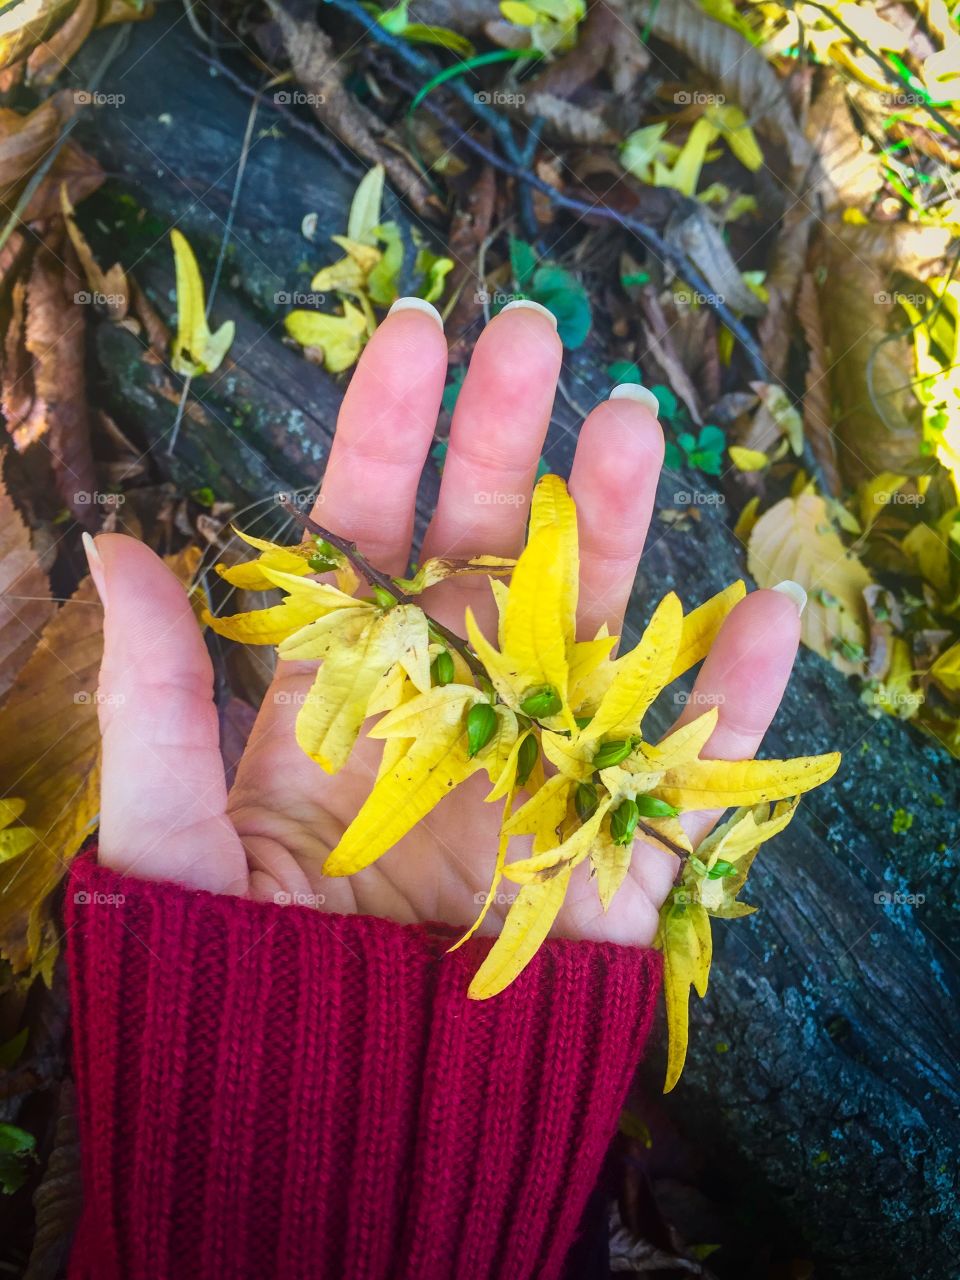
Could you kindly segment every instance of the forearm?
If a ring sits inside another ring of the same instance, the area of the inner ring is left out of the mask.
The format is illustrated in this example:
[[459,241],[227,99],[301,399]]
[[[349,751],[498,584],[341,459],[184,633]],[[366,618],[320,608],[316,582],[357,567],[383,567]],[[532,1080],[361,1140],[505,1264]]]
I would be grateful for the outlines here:
[[466,987],[489,940],[475,940],[448,956],[454,932],[216,896],[117,876],[83,857],[74,866],[66,901],[86,1207],[72,1262],[73,1276],[120,1277],[214,1276],[394,1278],[552,1277],[558,1273],[597,1175],[649,1028],[659,977],[659,957],[650,951],[599,944],[549,942],[513,987],[489,1002],[467,1001]]

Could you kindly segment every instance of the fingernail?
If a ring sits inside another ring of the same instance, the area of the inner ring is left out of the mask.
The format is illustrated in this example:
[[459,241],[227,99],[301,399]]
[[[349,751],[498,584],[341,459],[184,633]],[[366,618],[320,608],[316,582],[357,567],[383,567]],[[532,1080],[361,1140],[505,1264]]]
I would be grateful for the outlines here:
[[548,308],[530,299],[517,299],[506,304],[498,314],[503,314],[511,310],[526,309],[540,313],[549,319],[555,329],[557,329],[557,318]]
[[651,390],[639,384],[633,383],[623,383],[614,387],[607,398],[611,400],[625,399],[634,401],[648,408],[655,416],[659,416],[660,406],[657,398]]
[[93,538],[88,532],[82,532],[82,542],[87,558],[90,574],[102,603],[106,607],[105,567],[101,556]]
[[443,320],[438,310],[429,302],[422,298],[411,296],[398,298],[389,309],[388,316],[405,311],[418,311],[430,316],[436,323],[442,332],[444,327]]
[[798,615],[802,615],[807,601],[807,594],[804,588],[797,582],[790,580],[784,580],[771,589],[783,594],[792,600],[796,607]]

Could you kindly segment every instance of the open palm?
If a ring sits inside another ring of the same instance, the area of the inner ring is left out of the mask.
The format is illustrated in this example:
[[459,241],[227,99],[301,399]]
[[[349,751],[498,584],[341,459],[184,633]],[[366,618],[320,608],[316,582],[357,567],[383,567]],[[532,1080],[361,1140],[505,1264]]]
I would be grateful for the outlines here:
[[[474,775],[374,866],[350,878],[324,878],[319,869],[372,786],[382,744],[362,739],[344,770],[331,778],[301,752],[294,739],[294,717],[314,675],[315,664],[281,662],[228,795],[219,748],[211,664],[184,591],[160,560],[143,544],[118,534],[98,537],[91,567],[105,606],[105,652],[99,685],[103,754],[100,859],[118,871],[223,892],[411,921],[472,922],[491,880],[501,806],[485,804],[486,779]],[[520,550],[532,488],[560,371],[561,346],[550,317],[525,305],[502,312],[480,336],[456,409],[437,510],[426,537],[423,555],[515,554]],[[315,517],[328,528],[353,540],[378,569],[402,574],[409,560],[417,486],[431,444],[446,373],[446,346],[437,314],[421,305],[397,306],[369,342],[344,399]],[[581,555],[580,634],[591,637],[603,621],[618,633],[650,520],[663,452],[663,436],[649,405],[625,392],[598,406],[583,423],[569,484],[578,506]],[[740,760],[754,753],[778,705],[797,649],[800,616],[791,595],[761,590],[748,596],[730,615],[699,676],[690,714],[705,703],[719,706],[719,723],[703,754]],[[677,873],[676,857],[658,845],[637,845],[629,878],[604,916],[585,863],[577,869],[554,932],[561,936],[639,944],[652,942],[659,908]],[[466,579],[433,588],[423,599],[427,612],[460,632],[467,602],[489,628],[493,606],[487,579]],[[496,930],[510,902],[502,895],[487,916],[485,930]],[[695,822],[704,830],[715,815],[701,815]]]

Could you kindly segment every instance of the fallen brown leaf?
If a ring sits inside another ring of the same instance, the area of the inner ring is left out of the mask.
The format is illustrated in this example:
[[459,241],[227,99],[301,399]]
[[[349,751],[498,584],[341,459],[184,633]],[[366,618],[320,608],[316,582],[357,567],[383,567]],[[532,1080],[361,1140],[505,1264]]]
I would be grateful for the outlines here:
[[48,580],[32,544],[30,534],[0,479],[0,699],[7,692],[19,671],[29,657],[44,626],[54,611]]

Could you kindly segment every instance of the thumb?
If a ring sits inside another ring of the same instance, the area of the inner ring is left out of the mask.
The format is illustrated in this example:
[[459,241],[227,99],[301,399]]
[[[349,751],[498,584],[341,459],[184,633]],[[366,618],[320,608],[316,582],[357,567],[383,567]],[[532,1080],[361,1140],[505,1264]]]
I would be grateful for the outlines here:
[[213,700],[213,667],[184,589],[158,556],[138,540],[113,533],[93,539],[83,534],[90,570],[104,607],[104,652],[99,681],[99,709],[102,743],[100,861],[114,869],[148,879],[169,880],[214,892],[247,892],[247,863],[241,843],[226,815],[227,791],[219,744],[219,724]]

